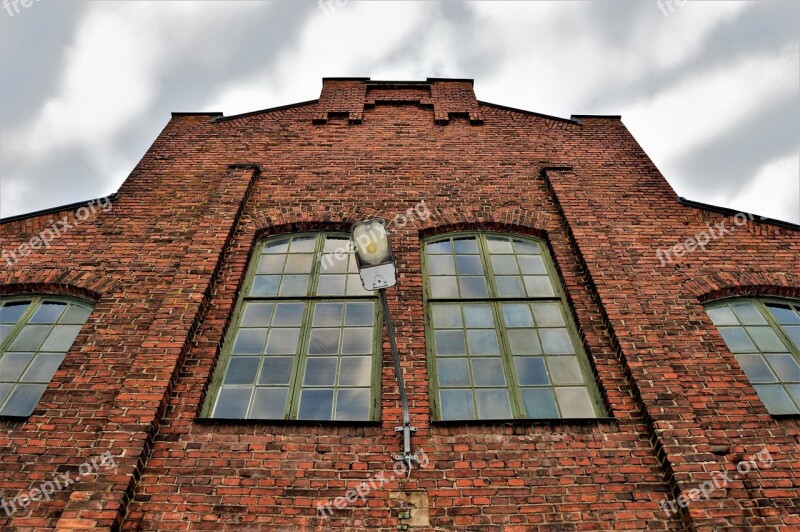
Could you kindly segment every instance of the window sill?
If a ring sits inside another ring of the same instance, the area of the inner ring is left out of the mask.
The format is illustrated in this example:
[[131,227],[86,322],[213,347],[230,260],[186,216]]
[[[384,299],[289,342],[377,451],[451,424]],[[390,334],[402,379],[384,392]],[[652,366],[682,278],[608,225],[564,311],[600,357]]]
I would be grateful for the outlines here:
[[431,420],[431,426],[451,427],[452,426],[480,426],[503,425],[523,426],[536,425],[548,425],[552,426],[569,425],[589,425],[612,424],[616,425],[617,421],[615,418],[607,417],[596,417],[592,418],[564,418],[542,419],[509,419],[505,420],[501,419],[473,420]]

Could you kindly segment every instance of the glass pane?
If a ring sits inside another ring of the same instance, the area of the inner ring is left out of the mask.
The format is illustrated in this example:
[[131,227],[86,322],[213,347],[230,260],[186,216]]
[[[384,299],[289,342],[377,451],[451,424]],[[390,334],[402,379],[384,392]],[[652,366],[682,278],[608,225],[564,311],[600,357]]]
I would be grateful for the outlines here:
[[523,401],[528,419],[554,419],[559,417],[555,402],[555,398],[552,389],[546,388],[528,388],[522,390]]
[[339,351],[339,347],[340,329],[312,329],[308,352],[312,355],[321,354],[337,354]]
[[778,415],[798,414],[798,408],[790,398],[782,385],[758,385],[754,387],[759,397],[765,405],[770,414]]
[[495,330],[468,330],[467,334],[470,354],[475,355],[500,355],[499,347],[497,339],[497,335]]
[[269,326],[274,304],[270,303],[246,303],[241,323],[241,327],[265,327]]
[[237,419],[247,419],[247,412],[253,389],[251,387],[243,388],[229,388],[223,387],[220,391],[214,412],[212,416],[216,418]]
[[499,358],[473,358],[471,361],[475,386],[505,386],[506,384],[502,363]]
[[341,365],[339,379],[339,386],[370,386],[372,379],[372,357],[365,356],[363,357],[345,357],[341,359]]
[[773,304],[767,304],[766,306],[777,322],[781,324],[800,324],[800,316],[788,306]]
[[492,265],[492,269],[495,275],[517,275],[520,273],[515,256],[492,256],[491,259]]
[[312,253],[315,249],[315,242],[316,238],[312,236],[306,237],[299,237],[293,238],[290,249],[290,253],[294,254],[297,253]]
[[543,351],[547,354],[569,354],[574,353],[571,340],[566,329],[540,329],[539,333],[542,343]]
[[[800,384],[789,384],[785,386],[787,391],[798,407],[800,407]],[[0,392],[0,397],[2,397],[2,392]],[[0,398],[0,403],[2,400]]]
[[757,383],[762,382],[776,382],[776,379],[773,373],[769,368],[760,353],[755,355],[735,355],[735,357],[751,382]]
[[272,241],[267,243],[264,248],[263,253],[278,253],[282,254],[288,252],[289,238]]
[[284,271],[284,273],[310,273],[313,265],[313,254],[290,254],[287,259]]
[[257,269],[257,273],[262,274],[282,274],[284,263],[285,263],[286,255],[271,254],[273,255],[262,255],[259,261],[259,264]]
[[366,421],[370,419],[370,389],[340,389],[337,393],[336,413],[335,420],[358,421]]
[[344,307],[344,303],[318,303],[315,307],[313,323],[313,327],[339,327],[342,323],[342,316]]
[[452,390],[440,390],[440,408],[442,420],[471,420],[475,419],[475,415],[472,394],[471,390],[461,390],[456,389]]
[[286,385],[290,384],[293,363],[294,359],[291,357],[269,357],[264,359],[263,365],[258,383],[261,385]]
[[47,384],[19,384],[12,392],[3,407],[0,411],[0,415],[9,416],[28,416],[30,415],[46,389]]
[[787,350],[787,348],[771,327],[746,327],[747,332],[758,348],[763,352],[783,352]]
[[316,357],[307,359],[303,382],[304,386],[333,386],[336,382],[336,374],[338,359],[333,357]]
[[324,274],[337,274],[335,273],[343,274],[347,273],[348,268],[349,254],[343,254],[338,255],[332,254],[327,254],[322,257],[321,262],[320,272]]
[[543,275],[547,273],[547,271],[543,260],[540,256],[532,255],[530,256],[522,256],[518,257],[520,268],[523,274],[536,275]]
[[26,367],[33,357],[33,353],[7,353],[0,358],[0,381],[9,382],[17,381]]
[[279,295],[284,296],[303,296],[307,294],[309,281],[310,277],[307,275],[284,275],[280,288]]
[[514,244],[515,250],[517,254],[540,254],[539,245],[533,242],[522,240],[514,239]]
[[498,296],[503,297],[525,297],[525,292],[521,277],[513,276],[500,276],[495,278],[495,282],[498,292]]
[[540,357],[514,357],[515,362],[517,377],[519,384],[523,386],[531,386],[546,385],[550,384],[545,366],[544,359]]
[[301,303],[278,303],[272,324],[277,327],[283,327],[287,326],[292,327],[298,327],[301,325],[305,308],[305,304]]
[[502,306],[506,325],[509,327],[532,327],[534,323],[532,317],[530,308],[528,304],[503,304]]
[[82,326],[78,325],[56,325],[44,344],[41,349],[44,351],[59,352],[67,352],[69,350],[80,331]]
[[459,275],[483,275],[483,269],[480,257],[476,255],[464,255],[462,256],[456,256],[457,271]]
[[742,324],[747,325],[766,325],[767,323],[766,319],[762,316],[760,312],[754,303],[748,302],[746,303],[739,303],[731,305],[731,308],[738,317]]
[[594,418],[595,414],[591,399],[585,387],[570,387],[568,388],[556,388],[555,390],[562,417],[567,418]]
[[263,351],[268,329],[243,329],[239,331],[234,347],[233,352],[235,354],[243,353],[256,354],[261,354]]
[[0,309],[0,323],[5,323],[12,324],[16,323],[29,306],[29,300],[24,302],[19,302],[7,303],[2,307]]
[[323,248],[323,253],[333,253],[348,254],[350,247],[350,242],[349,238],[337,237],[326,237],[325,242]]
[[261,297],[276,296],[281,277],[274,275],[257,275],[254,279],[252,287],[250,291],[250,296]]
[[560,303],[533,303],[533,310],[536,321],[537,327],[564,327],[565,325]]
[[271,330],[265,352],[268,354],[296,354],[298,342],[300,334],[300,328],[285,329],[281,328],[276,328]]
[[480,389],[475,391],[477,401],[478,415],[479,419],[509,419],[513,418],[511,411],[507,389]]
[[29,323],[43,323],[52,324],[57,322],[59,317],[66,307],[66,304],[56,303],[43,303],[36,311],[29,321]]
[[332,416],[333,398],[333,389],[304,389],[301,394],[298,419],[305,420],[331,420]]
[[511,349],[513,354],[518,355],[538,354],[542,353],[541,347],[535,329],[518,329],[516,330],[509,330],[507,333]]
[[462,328],[462,318],[460,306],[456,305],[443,305],[435,304],[432,306],[433,320],[434,328]]
[[336,296],[345,295],[346,279],[346,275],[322,275],[319,279],[317,290],[317,295],[328,296]]
[[287,388],[257,388],[256,390],[252,408],[249,417],[252,419],[283,419],[284,415],[288,390]]
[[453,242],[454,250],[456,254],[477,254],[478,252],[477,242],[475,238],[471,237],[469,238],[455,239]]
[[12,325],[0,325],[0,343],[9,335],[14,326]]
[[487,237],[487,243],[488,249],[490,254],[512,254],[513,250],[511,245],[511,241],[507,238],[503,237]]
[[230,359],[229,365],[224,378],[224,384],[231,385],[238,385],[253,384],[256,378],[259,366],[260,358],[256,357],[234,357]]
[[439,357],[436,362],[437,366],[438,380],[440,386],[445,387],[461,387],[470,386],[471,384],[467,359],[465,358],[443,358]]
[[707,312],[713,323],[718,326],[723,325],[738,325],[739,323],[737,319],[729,307],[725,306],[726,307],[720,307],[708,309]]
[[800,349],[800,326],[782,326],[783,330],[797,348]]
[[370,328],[345,328],[342,334],[342,348],[341,352],[344,354],[371,354],[373,351],[373,330]]
[[465,304],[463,307],[464,318],[467,328],[495,328],[494,319],[491,307],[486,304]]
[[488,297],[488,293],[485,278],[483,277],[458,277],[461,291],[461,297],[468,298]]
[[455,275],[455,268],[453,258],[451,255],[439,255],[437,256],[432,256],[428,257],[428,269],[429,275],[435,276],[442,275]]
[[584,384],[584,379],[576,357],[567,357],[548,357],[547,360],[550,376],[554,384],[558,385],[577,384]]
[[440,355],[466,355],[466,345],[463,331],[444,331],[438,330],[434,332],[436,348],[436,353]]
[[459,298],[459,293],[455,277],[440,277],[442,278],[430,279],[429,284],[432,298]]
[[31,364],[21,380],[25,382],[38,382],[49,383],[65,357],[65,354],[39,354]]
[[4,401],[14,386],[14,384],[8,383],[0,383],[0,407],[2,407]]
[[750,339],[745,333],[743,328],[739,327],[720,327],[719,331],[726,343],[730,351],[734,353],[753,352],[757,350]]
[[351,273],[358,273],[359,271],[356,259],[354,253],[350,254],[350,255],[348,271]]
[[38,349],[48,335],[51,329],[51,325],[26,325],[16,338],[9,349],[12,351],[34,351]]
[[452,254],[452,247],[449,239],[443,241],[432,243],[427,244],[426,248],[428,254]]
[[800,382],[800,365],[793,356],[787,353],[788,354],[782,354],[766,355],[767,360],[780,380],[784,382]]
[[546,276],[525,276],[524,281],[525,287],[530,297],[552,297],[555,293],[548,277]]
[[355,274],[348,275],[346,295],[351,296],[357,296],[372,295],[373,291],[365,290],[360,275]]
[[346,308],[345,326],[370,326],[374,324],[375,311],[374,303],[347,303]]

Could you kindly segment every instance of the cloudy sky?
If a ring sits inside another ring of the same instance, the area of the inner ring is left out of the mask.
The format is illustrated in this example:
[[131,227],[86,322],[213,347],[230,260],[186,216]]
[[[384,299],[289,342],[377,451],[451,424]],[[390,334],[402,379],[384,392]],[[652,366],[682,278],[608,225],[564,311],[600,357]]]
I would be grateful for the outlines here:
[[800,0],[724,1],[637,0],[544,2],[524,1],[283,1],[170,1],[36,0],[26,9],[16,0],[8,0],[0,12],[0,216],[8,216],[106,195],[117,189],[175,111],[220,111],[228,115],[318,98],[322,76],[362,76],[377,79],[423,80],[427,77],[474,77],[478,99],[564,117],[574,114],[619,114],[678,194],[688,198],[800,223]]

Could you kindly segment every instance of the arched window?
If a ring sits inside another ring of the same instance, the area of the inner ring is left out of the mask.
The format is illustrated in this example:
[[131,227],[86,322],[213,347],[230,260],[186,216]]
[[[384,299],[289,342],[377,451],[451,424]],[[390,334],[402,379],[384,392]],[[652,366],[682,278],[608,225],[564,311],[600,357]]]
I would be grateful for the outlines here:
[[742,298],[709,304],[706,308],[708,314],[755,389],[768,411],[774,415],[800,415],[800,302],[796,301],[773,299],[746,299]]
[[546,247],[538,240],[500,234],[482,233],[438,236],[424,242],[425,289],[431,387],[434,416],[438,420],[593,418],[603,412],[587,361],[582,349]]
[[39,297],[0,298],[0,416],[15,417],[26,417],[30,415],[71,347],[91,311],[91,307],[84,303],[65,298],[45,296]]
[[377,419],[380,375],[380,322],[376,295],[362,288],[349,235],[319,233],[270,238],[259,244],[245,282],[230,331],[226,339],[218,369],[205,412],[208,417],[230,419],[278,419],[362,421]]

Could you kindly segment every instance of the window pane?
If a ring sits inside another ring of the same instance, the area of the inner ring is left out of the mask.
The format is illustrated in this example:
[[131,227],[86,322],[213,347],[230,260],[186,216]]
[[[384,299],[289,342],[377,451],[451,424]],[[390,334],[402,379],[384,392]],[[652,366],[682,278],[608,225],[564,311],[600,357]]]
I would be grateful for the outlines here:
[[532,317],[530,308],[528,304],[504,304],[502,305],[505,321],[507,327],[532,327],[534,323]]
[[773,304],[768,304],[767,307],[770,312],[778,323],[783,324],[800,324],[800,316],[788,306]]
[[0,358],[0,381],[7,382],[12,382],[17,381],[33,357],[33,353],[7,353]]
[[800,326],[784,326],[783,329],[786,334],[797,348],[800,349]]
[[11,391],[15,384],[8,383],[4,383],[0,382],[0,407],[2,407],[4,401]]
[[569,354],[574,353],[571,340],[566,329],[542,329],[538,331],[542,342],[543,351],[548,354]]
[[440,390],[440,404],[441,416],[443,420],[471,420],[475,419],[475,415],[472,394],[471,390],[456,390]]
[[282,274],[284,265],[286,259],[286,255],[270,254],[272,255],[262,255],[259,261],[259,265],[257,269],[257,273],[262,274]]
[[335,420],[359,421],[369,420],[370,412],[370,389],[341,389],[337,392],[336,415]]
[[480,389],[475,391],[478,409],[478,417],[481,419],[509,419],[513,417],[511,411],[507,389]]
[[311,333],[309,348],[309,355],[324,354],[337,354],[339,351],[339,347],[340,329],[314,329]]
[[434,328],[462,328],[462,319],[460,306],[456,305],[443,305],[433,304],[432,306]]
[[514,245],[516,253],[521,255],[524,254],[540,254],[540,250],[538,244],[529,241],[523,240],[514,239]]
[[786,351],[786,347],[771,327],[746,327],[747,332],[751,338],[756,344],[760,351],[765,352],[779,352]]
[[490,254],[512,254],[513,251],[510,240],[508,238],[500,237],[487,237],[487,241],[488,249]]
[[255,380],[258,371],[259,363],[261,359],[257,357],[235,357],[230,359],[229,365],[225,374],[224,384],[235,385],[253,384]]
[[708,309],[707,312],[713,323],[718,326],[723,325],[739,325],[738,320],[729,307],[725,306],[726,307],[720,307]]
[[304,273],[310,273],[312,270],[314,256],[311,254],[292,254],[288,256],[283,273],[289,274]]
[[554,384],[558,385],[575,384],[584,384],[584,379],[576,357],[567,356],[565,357],[547,357],[547,363],[550,375]]
[[220,392],[214,412],[213,417],[217,418],[236,419],[243,419],[247,418],[247,412],[253,389],[251,387],[243,388],[229,388],[223,387]]
[[548,388],[527,388],[522,390],[523,401],[526,412],[526,417],[532,419],[553,419],[559,417],[555,402],[555,398],[552,389]]
[[494,319],[491,307],[487,304],[468,304],[463,306],[464,319],[467,328],[495,328]]
[[282,254],[288,252],[289,240],[288,238],[270,242],[264,247],[263,254],[274,253],[280,253]]
[[467,334],[470,354],[475,355],[481,354],[488,355],[498,355],[500,354],[496,331],[494,329],[490,330],[468,330]]
[[491,259],[492,265],[492,269],[495,275],[517,275],[520,273],[515,256],[492,256]]
[[[797,406],[800,407],[800,384],[789,384],[785,386],[787,391]],[[0,397],[2,397],[2,393],[0,391]],[[2,401],[0,398],[0,402]]]
[[272,325],[278,327],[299,327],[302,323],[303,316],[305,309],[305,304],[301,303],[279,303],[276,307],[276,311],[273,320]]
[[569,418],[595,418],[593,406],[586,388],[580,387],[570,387],[568,388],[556,388],[555,390],[562,417]]
[[505,386],[506,382],[503,370],[502,361],[498,358],[473,358],[471,361],[475,386]]
[[297,349],[300,333],[300,329],[294,328],[276,328],[271,330],[265,352],[268,354],[293,354],[297,353]]
[[429,274],[434,276],[445,275],[455,275],[455,267],[452,255],[440,255],[438,256],[432,256],[428,258],[428,266]]
[[270,303],[246,303],[241,323],[241,327],[265,327],[269,326],[274,304]]
[[766,358],[779,379],[784,382],[800,382],[800,366],[796,360],[792,355],[787,353],[788,354],[780,354],[766,355]]
[[256,297],[263,297],[276,296],[281,277],[274,275],[257,275],[254,279],[252,287],[250,291],[250,295]]
[[45,391],[47,386],[46,384],[19,384],[14,389],[0,412],[0,415],[7,416],[29,416]]
[[461,293],[461,297],[468,298],[488,297],[488,294],[486,282],[484,277],[458,277]]
[[533,310],[536,321],[536,325],[539,327],[564,327],[565,325],[560,303],[533,303]]
[[14,326],[12,325],[0,325],[0,343],[9,335]]
[[2,307],[0,309],[0,323],[15,324],[27,309],[30,303],[28,300],[24,302],[19,302],[7,303]]
[[755,352],[757,349],[741,327],[720,327],[718,330],[725,341],[730,351],[734,353]]
[[327,254],[322,257],[320,270],[321,274],[346,274],[348,270],[349,254],[343,254],[337,255],[333,254]]
[[731,308],[738,317],[742,324],[747,325],[766,325],[767,321],[761,314],[757,307],[752,303],[749,302],[745,303],[739,303],[731,305]]
[[457,256],[456,259],[457,271],[459,275],[483,275],[483,268],[481,262],[480,257],[476,255],[465,255],[463,256]]
[[525,276],[524,281],[525,287],[530,297],[551,297],[555,295],[551,282],[547,276]]
[[756,385],[754,387],[759,397],[765,405],[770,414],[777,415],[798,414],[798,408],[790,398],[782,385]]
[[26,325],[16,338],[9,349],[12,351],[36,351],[40,347],[51,330],[52,326],[48,325]]
[[495,278],[495,282],[498,292],[498,296],[503,297],[525,297],[525,291],[521,277],[515,276],[499,276]]
[[435,337],[436,353],[440,355],[462,355],[466,354],[466,345],[463,331],[435,331]]
[[355,274],[348,275],[346,295],[351,296],[368,296],[373,294],[373,292],[364,289],[362,280],[359,274]]
[[245,353],[250,354],[261,354],[263,351],[268,329],[244,329],[239,331],[234,347],[233,352],[235,354]]
[[309,253],[315,251],[315,246],[316,238],[312,236],[307,237],[293,237],[290,249],[290,253],[294,254],[297,253]]
[[59,303],[43,303],[36,311],[29,321],[29,323],[34,323],[51,324],[56,323],[67,305]]
[[307,294],[309,281],[310,277],[307,275],[285,275],[281,283],[279,295],[284,296],[303,296]]
[[547,271],[543,259],[539,256],[532,255],[530,256],[519,256],[518,258],[521,271],[523,274],[536,275],[542,275],[547,273]]
[[257,388],[255,394],[252,409],[250,415],[250,419],[283,419],[288,392],[288,388]]
[[347,328],[343,330],[342,339],[342,354],[369,354],[373,352],[373,330],[370,328]]
[[332,237],[328,236],[330,237],[326,237],[323,249],[323,253],[333,253],[348,254],[350,249],[350,239],[341,237]]
[[36,382],[49,383],[65,357],[65,354],[38,354],[30,366],[25,373],[21,380],[25,382]]
[[260,385],[286,385],[290,384],[293,362],[293,357],[269,357],[264,359],[259,382]]
[[324,275],[319,278],[317,290],[317,295],[330,296],[336,296],[345,295],[346,280],[347,276],[345,275]]
[[518,329],[516,330],[509,330],[507,333],[512,353],[516,355],[541,354],[542,350],[538,338],[534,329]]
[[375,307],[373,303],[348,303],[346,306],[345,326],[369,326],[373,325],[375,316]]
[[314,357],[307,359],[303,382],[304,386],[331,386],[335,385],[336,379],[336,374],[338,359],[333,357]]
[[318,303],[315,307],[313,323],[313,327],[339,327],[342,323],[342,316],[344,307],[343,303]]
[[430,279],[429,284],[432,298],[455,298],[459,297],[458,286],[454,277],[440,277],[442,278]]
[[81,329],[81,325],[56,325],[47,339],[41,349],[44,351],[59,352],[67,352],[71,348],[72,344],[79,333]]
[[454,239],[453,244],[454,250],[456,254],[478,254],[477,240],[474,238],[461,238],[459,239]]
[[426,249],[428,254],[452,254],[452,247],[449,239],[443,241],[432,243],[427,244]]
[[462,387],[471,385],[468,364],[466,358],[440,358],[436,360],[439,385],[443,387]]
[[369,386],[372,379],[372,357],[366,356],[361,357],[345,357],[341,359],[341,365],[339,379],[339,386]]
[[540,357],[514,357],[515,362],[517,377],[519,384],[523,386],[531,386],[548,385],[550,384],[547,372],[545,366],[544,359]]
[[304,389],[301,394],[298,418],[304,420],[332,420],[333,396],[333,389]]

